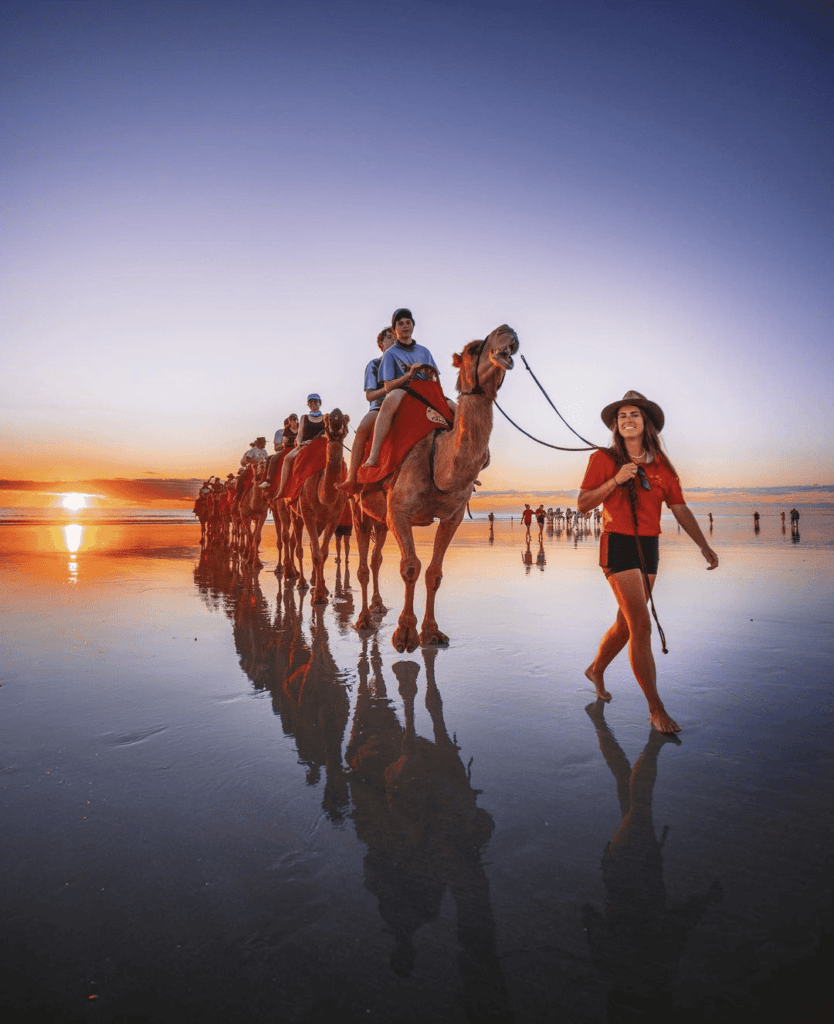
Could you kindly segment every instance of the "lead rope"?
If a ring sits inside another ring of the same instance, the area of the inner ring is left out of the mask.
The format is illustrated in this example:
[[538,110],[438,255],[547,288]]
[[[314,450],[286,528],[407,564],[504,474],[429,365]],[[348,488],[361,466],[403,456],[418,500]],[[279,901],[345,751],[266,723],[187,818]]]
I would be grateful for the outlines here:
[[651,611],[658,630],[662,648],[662,653],[668,654],[664,632],[659,622],[655,607],[646,564],[639,533],[636,502],[637,502],[636,486],[634,477],[627,482],[626,486],[634,524],[636,546],[641,569],[648,595]]

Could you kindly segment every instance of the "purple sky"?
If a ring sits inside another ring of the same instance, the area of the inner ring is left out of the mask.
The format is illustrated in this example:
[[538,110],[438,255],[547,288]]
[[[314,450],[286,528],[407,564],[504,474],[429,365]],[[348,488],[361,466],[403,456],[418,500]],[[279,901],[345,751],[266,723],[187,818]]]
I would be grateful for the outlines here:
[[[312,389],[359,420],[364,411],[362,376],[379,331],[399,304],[415,310],[417,339],[431,349],[451,390],[451,353],[505,321],[518,330],[524,355],[567,419],[586,437],[604,443],[600,408],[634,387],[665,407],[667,446],[685,481],[694,486],[808,484],[834,482],[829,438],[834,361],[831,322],[832,241],[831,28],[817,3],[531,2],[99,2],[24,2],[2,6],[3,236],[2,465],[5,478],[226,474],[256,434],[271,435]],[[498,416],[485,487],[578,486],[587,455],[555,453],[524,439]],[[556,444],[573,444],[519,361],[498,400],[525,429]]]

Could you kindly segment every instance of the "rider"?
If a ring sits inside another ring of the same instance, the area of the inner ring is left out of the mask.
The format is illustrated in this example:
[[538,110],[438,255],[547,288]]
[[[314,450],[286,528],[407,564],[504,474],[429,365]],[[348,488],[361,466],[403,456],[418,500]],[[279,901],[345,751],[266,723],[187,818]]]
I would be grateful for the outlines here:
[[282,451],[294,447],[299,428],[299,417],[294,413],[285,418],[283,430],[275,432],[273,444],[275,454],[269,457],[266,480],[258,485],[262,489],[268,489],[274,477],[278,461],[277,455]]
[[364,465],[369,468],[377,465],[383,443],[389,432],[394,416],[406,393],[403,389],[414,379],[439,379],[439,373],[433,357],[428,349],[413,340],[412,335],[415,324],[412,312],[405,307],[396,309],[392,316],[392,326],[396,341],[383,355],[378,377],[386,393],[374,426],[372,450]]
[[337,487],[350,491],[353,490],[367,441],[375,424],[379,410],[386,393],[379,376],[380,368],[384,354],[397,341],[392,327],[385,327],[377,337],[377,343],[381,354],[368,363],[365,370],[364,384],[366,400],[370,403],[369,410],[357,428],[352,450],[348,478]]
[[302,415],[294,445],[294,450],[288,453],[283,461],[280,484],[275,496],[277,498],[281,498],[295,460],[300,450],[316,437],[324,431],[324,419],[321,410],[321,397],[316,393],[312,393],[308,396],[307,403],[309,412]]

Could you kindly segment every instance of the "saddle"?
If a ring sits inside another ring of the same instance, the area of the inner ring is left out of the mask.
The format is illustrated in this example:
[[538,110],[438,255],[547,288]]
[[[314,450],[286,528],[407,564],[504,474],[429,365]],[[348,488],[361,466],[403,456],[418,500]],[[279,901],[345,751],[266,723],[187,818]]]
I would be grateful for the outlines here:
[[[391,476],[398,470],[406,456],[416,443],[433,431],[450,429],[453,421],[453,414],[436,380],[414,380],[405,388],[406,394],[396,412],[388,435],[383,444],[378,465],[370,468],[361,465],[357,475],[357,491],[365,490]],[[362,460],[369,456],[372,442],[370,437]]]
[[325,434],[320,434],[312,440],[303,448],[299,450],[294,460],[290,477],[284,488],[283,497],[289,502],[298,498],[304,484],[308,478],[324,469],[326,464],[328,439]]

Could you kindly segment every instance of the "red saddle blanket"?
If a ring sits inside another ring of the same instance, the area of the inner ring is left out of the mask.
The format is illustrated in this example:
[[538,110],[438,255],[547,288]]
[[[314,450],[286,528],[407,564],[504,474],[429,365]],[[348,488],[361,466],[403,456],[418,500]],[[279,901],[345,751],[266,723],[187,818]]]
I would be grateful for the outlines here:
[[326,464],[327,450],[327,437],[322,433],[300,450],[294,460],[290,477],[284,489],[283,497],[290,501],[295,500],[300,494],[302,488],[307,479],[324,468]]
[[[415,444],[433,430],[449,426],[443,414],[451,421],[454,416],[436,380],[415,380],[408,386],[423,397],[429,405],[407,393],[396,412],[388,435],[383,444],[378,466],[369,468],[361,466],[357,474],[358,489],[382,480],[396,471],[408,453]],[[364,458],[370,453],[372,437],[366,447]]]

